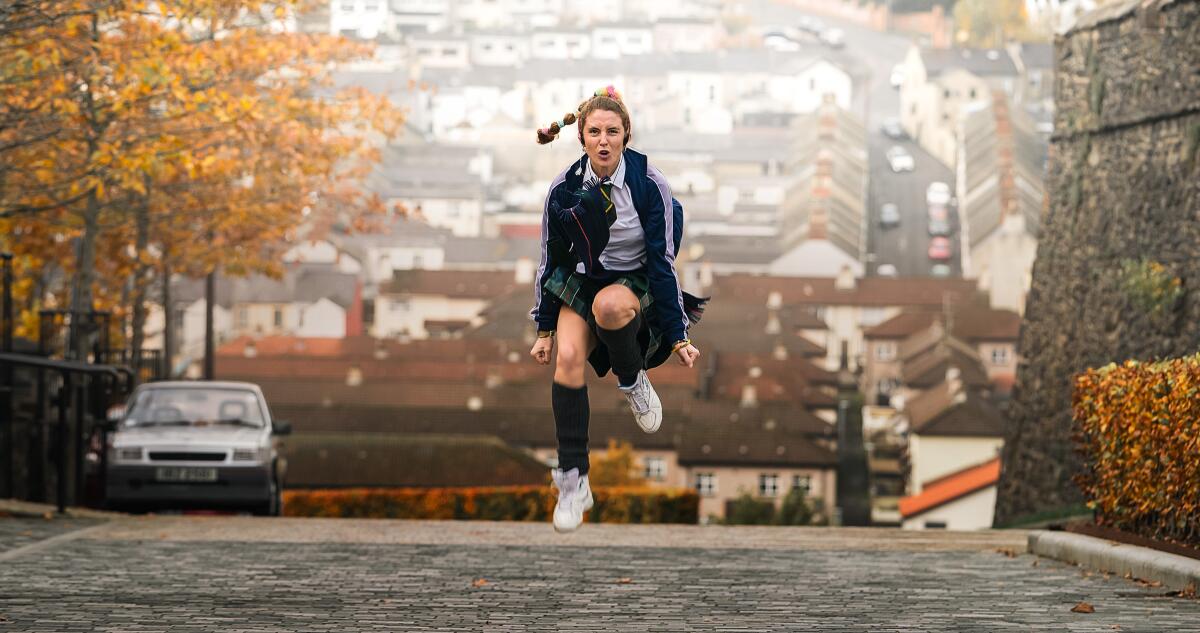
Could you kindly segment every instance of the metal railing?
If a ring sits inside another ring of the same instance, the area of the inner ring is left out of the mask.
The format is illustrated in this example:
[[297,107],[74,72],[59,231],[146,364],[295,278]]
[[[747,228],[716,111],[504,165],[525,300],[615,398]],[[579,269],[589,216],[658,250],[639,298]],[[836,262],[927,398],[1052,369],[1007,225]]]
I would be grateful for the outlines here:
[[[6,419],[5,443],[0,448],[0,463],[8,464],[0,474],[0,495],[44,502],[51,482],[45,467],[46,462],[54,463],[53,489],[58,511],[63,512],[68,504],[97,503],[102,500],[102,481],[105,468],[105,431],[108,408],[123,401],[135,385],[133,372],[126,367],[47,359],[25,354],[0,353],[0,373],[6,380],[0,387],[5,396],[7,410],[0,412]],[[90,470],[95,486],[88,486],[89,463],[86,457],[90,444],[96,459]]]

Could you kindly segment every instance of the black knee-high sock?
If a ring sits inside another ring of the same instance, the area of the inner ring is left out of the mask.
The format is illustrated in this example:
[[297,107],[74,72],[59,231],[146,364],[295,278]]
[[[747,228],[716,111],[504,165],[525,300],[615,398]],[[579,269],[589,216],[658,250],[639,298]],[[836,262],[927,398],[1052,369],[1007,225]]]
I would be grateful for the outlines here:
[[607,347],[612,368],[621,386],[628,386],[633,384],[637,379],[638,372],[642,369],[644,363],[638,342],[637,337],[642,321],[641,314],[637,312],[633,319],[623,327],[613,330],[597,327],[597,336]]
[[587,474],[589,469],[588,448],[588,431],[590,410],[586,385],[579,388],[568,387],[555,382],[552,386],[552,406],[555,420],[558,445],[559,468],[565,472],[577,467],[581,476]]

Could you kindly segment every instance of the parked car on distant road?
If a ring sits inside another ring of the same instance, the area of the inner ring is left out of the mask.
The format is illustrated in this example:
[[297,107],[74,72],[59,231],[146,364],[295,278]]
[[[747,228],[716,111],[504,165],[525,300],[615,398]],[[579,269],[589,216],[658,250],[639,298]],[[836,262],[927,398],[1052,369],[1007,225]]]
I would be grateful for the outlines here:
[[897,173],[906,171],[911,172],[915,168],[915,163],[911,154],[901,146],[896,145],[891,147],[886,153],[886,157],[893,172]]
[[884,120],[881,126],[881,131],[890,138],[899,140],[907,137],[907,136],[899,120],[894,118],[889,118]]
[[845,32],[838,28],[828,28],[820,32],[820,40],[830,47],[835,49],[839,49],[843,47],[845,42]]
[[952,253],[951,244],[948,238],[944,237],[935,237],[931,239],[928,251],[928,255],[930,259],[941,261],[950,259]]
[[950,203],[951,197],[951,191],[949,185],[944,182],[937,181],[930,183],[927,189],[926,200],[928,205],[946,205]]
[[895,266],[891,264],[880,264],[876,270],[876,274],[881,277],[885,277],[894,278],[898,276],[898,272]]
[[930,218],[928,225],[928,231],[931,236],[948,236],[951,232],[951,228],[949,223],[947,220],[943,219]]
[[952,272],[951,267],[946,264],[940,263],[932,266],[931,269],[931,276],[939,278],[945,278],[950,276]]
[[142,384],[131,395],[126,409],[109,436],[105,482],[107,501],[113,508],[137,510],[206,508],[250,510],[257,514],[276,515],[281,511],[280,491],[287,464],[277,451],[276,436],[289,434],[290,424],[272,419],[259,386],[245,382],[172,381]]
[[892,87],[898,90],[903,84],[905,75],[903,67],[900,63],[892,67],[889,80]]
[[897,205],[893,203],[886,203],[881,206],[879,219],[880,225],[884,228],[888,228],[898,226],[901,221],[900,213]]
[[947,208],[945,205],[936,204],[928,206],[928,217],[932,220],[936,219],[946,221],[949,217]]

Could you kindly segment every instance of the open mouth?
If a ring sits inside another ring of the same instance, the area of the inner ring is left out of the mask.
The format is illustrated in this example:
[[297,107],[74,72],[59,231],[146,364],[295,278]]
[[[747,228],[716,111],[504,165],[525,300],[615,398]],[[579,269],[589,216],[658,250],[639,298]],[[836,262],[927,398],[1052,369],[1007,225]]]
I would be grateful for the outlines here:
[[607,150],[600,150],[599,149],[598,154],[601,159],[607,159],[611,153]]

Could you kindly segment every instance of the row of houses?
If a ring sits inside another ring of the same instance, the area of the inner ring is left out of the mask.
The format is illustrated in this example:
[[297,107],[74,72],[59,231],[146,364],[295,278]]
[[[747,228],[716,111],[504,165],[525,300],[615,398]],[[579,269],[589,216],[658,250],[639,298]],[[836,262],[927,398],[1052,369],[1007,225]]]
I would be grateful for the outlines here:
[[[529,468],[510,470],[519,453],[553,465],[555,441],[547,391],[550,372],[526,359],[533,333],[527,313],[532,297],[531,279],[517,277],[525,271],[398,270],[373,299],[364,298],[357,274],[333,270],[347,263],[308,261],[288,270],[293,279],[228,281],[218,285],[218,332],[224,336],[216,365],[219,377],[261,383],[277,415],[297,425],[297,448],[308,466],[297,470],[296,485],[436,485],[437,468],[420,477],[401,465],[410,461],[387,451],[419,451],[421,437],[450,452],[462,442],[493,457],[472,476],[447,475],[446,482],[488,483],[488,468],[529,474]],[[704,516],[722,517],[728,501],[745,493],[776,500],[796,485],[821,500],[824,517],[836,509],[836,445],[837,369],[843,355],[858,372],[864,392],[895,374],[899,384],[889,386],[889,407],[868,407],[869,425],[886,409],[908,415],[896,398],[911,398],[958,357],[895,338],[932,322],[946,304],[961,307],[952,330],[973,342],[973,350],[1005,349],[1015,363],[1015,334],[997,324],[968,326],[982,316],[998,319],[971,283],[961,280],[853,278],[804,278],[715,273],[700,289],[715,299],[693,336],[704,352],[703,365],[694,372],[668,364],[651,375],[666,405],[667,424],[652,437],[638,431],[610,380],[593,382],[593,447],[603,450],[610,440],[630,441],[644,472],[654,485],[686,485],[702,491]],[[337,460],[344,443],[321,443],[317,435],[367,434],[353,449],[363,462]],[[310,310],[303,319],[293,318],[298,304],[328,301],[342,309],[319,318]],[[891,367],[878,345],[898,341],[897,356],[925,371]],[[879,468],[876,479],[891,477],[893,498],[909,477],[899,465],[889,473]],[[342,325],[343,336],[311,336],[302,328]],[[991,368],[996,384],[1011,383],[1010,364]],[[906,440],[891,462],[915,463]],[[286,302],[286,290],[307,287],[301,301]],[[305,280],[331,279],[324,294]],[[196,299],[184,313],[203,313],[203,302]],[[367,466],[379,459],[396,467]],[[189,301],[182,285],[173,294]],[[949,358],[942,365],[926,358]]]
[[[630,36],[650,30],[650,41],[662,46],[677,43],[686,46],[696,46],[693,30],[677,31],[696,22],[711,27],[719,13],[719,3],[708,0],[664,0],[654,3],[617,0],[606,4],[604,13],[598,14],[592,5],[582,0],[397,0],[329,0],[301,17],[301,28],[309,31],[326,32],[363,39],[387,41],[409,33],[432,33],[467,30],[487,32],[502,28],[530,31],[531,37],[499,40],[502,45],[511,44],[512,48],[479,49],[487,54],[564,55],[587,55],[593,47],[630,46],[642,40]],[[600,21],[599,34],[581,27]],[[647,24],[663,25],[654,29],[646,29]]]
[[862,388],[871,399],[864,416],[872,450],[873,512],[877,521],[898,523],[907,529],[978,529],[990,527],[1004,431],[1004,411],[1015,380],[1020,317],[1015,312],[976,305],[949,305],[941,311],[908,311],[865,331],[868,351]]
[[1015,43],[1003,49],[988,49],[912,47],[902,65],[900,120],[907,134],[940,161],[954,169],[964,274],[978,280],[994,305],[1023,313],[1046,197],[1044,181],[1048,157],[1048,138],[1052,129],[1054,78],[1053,48],[1049,43]]

